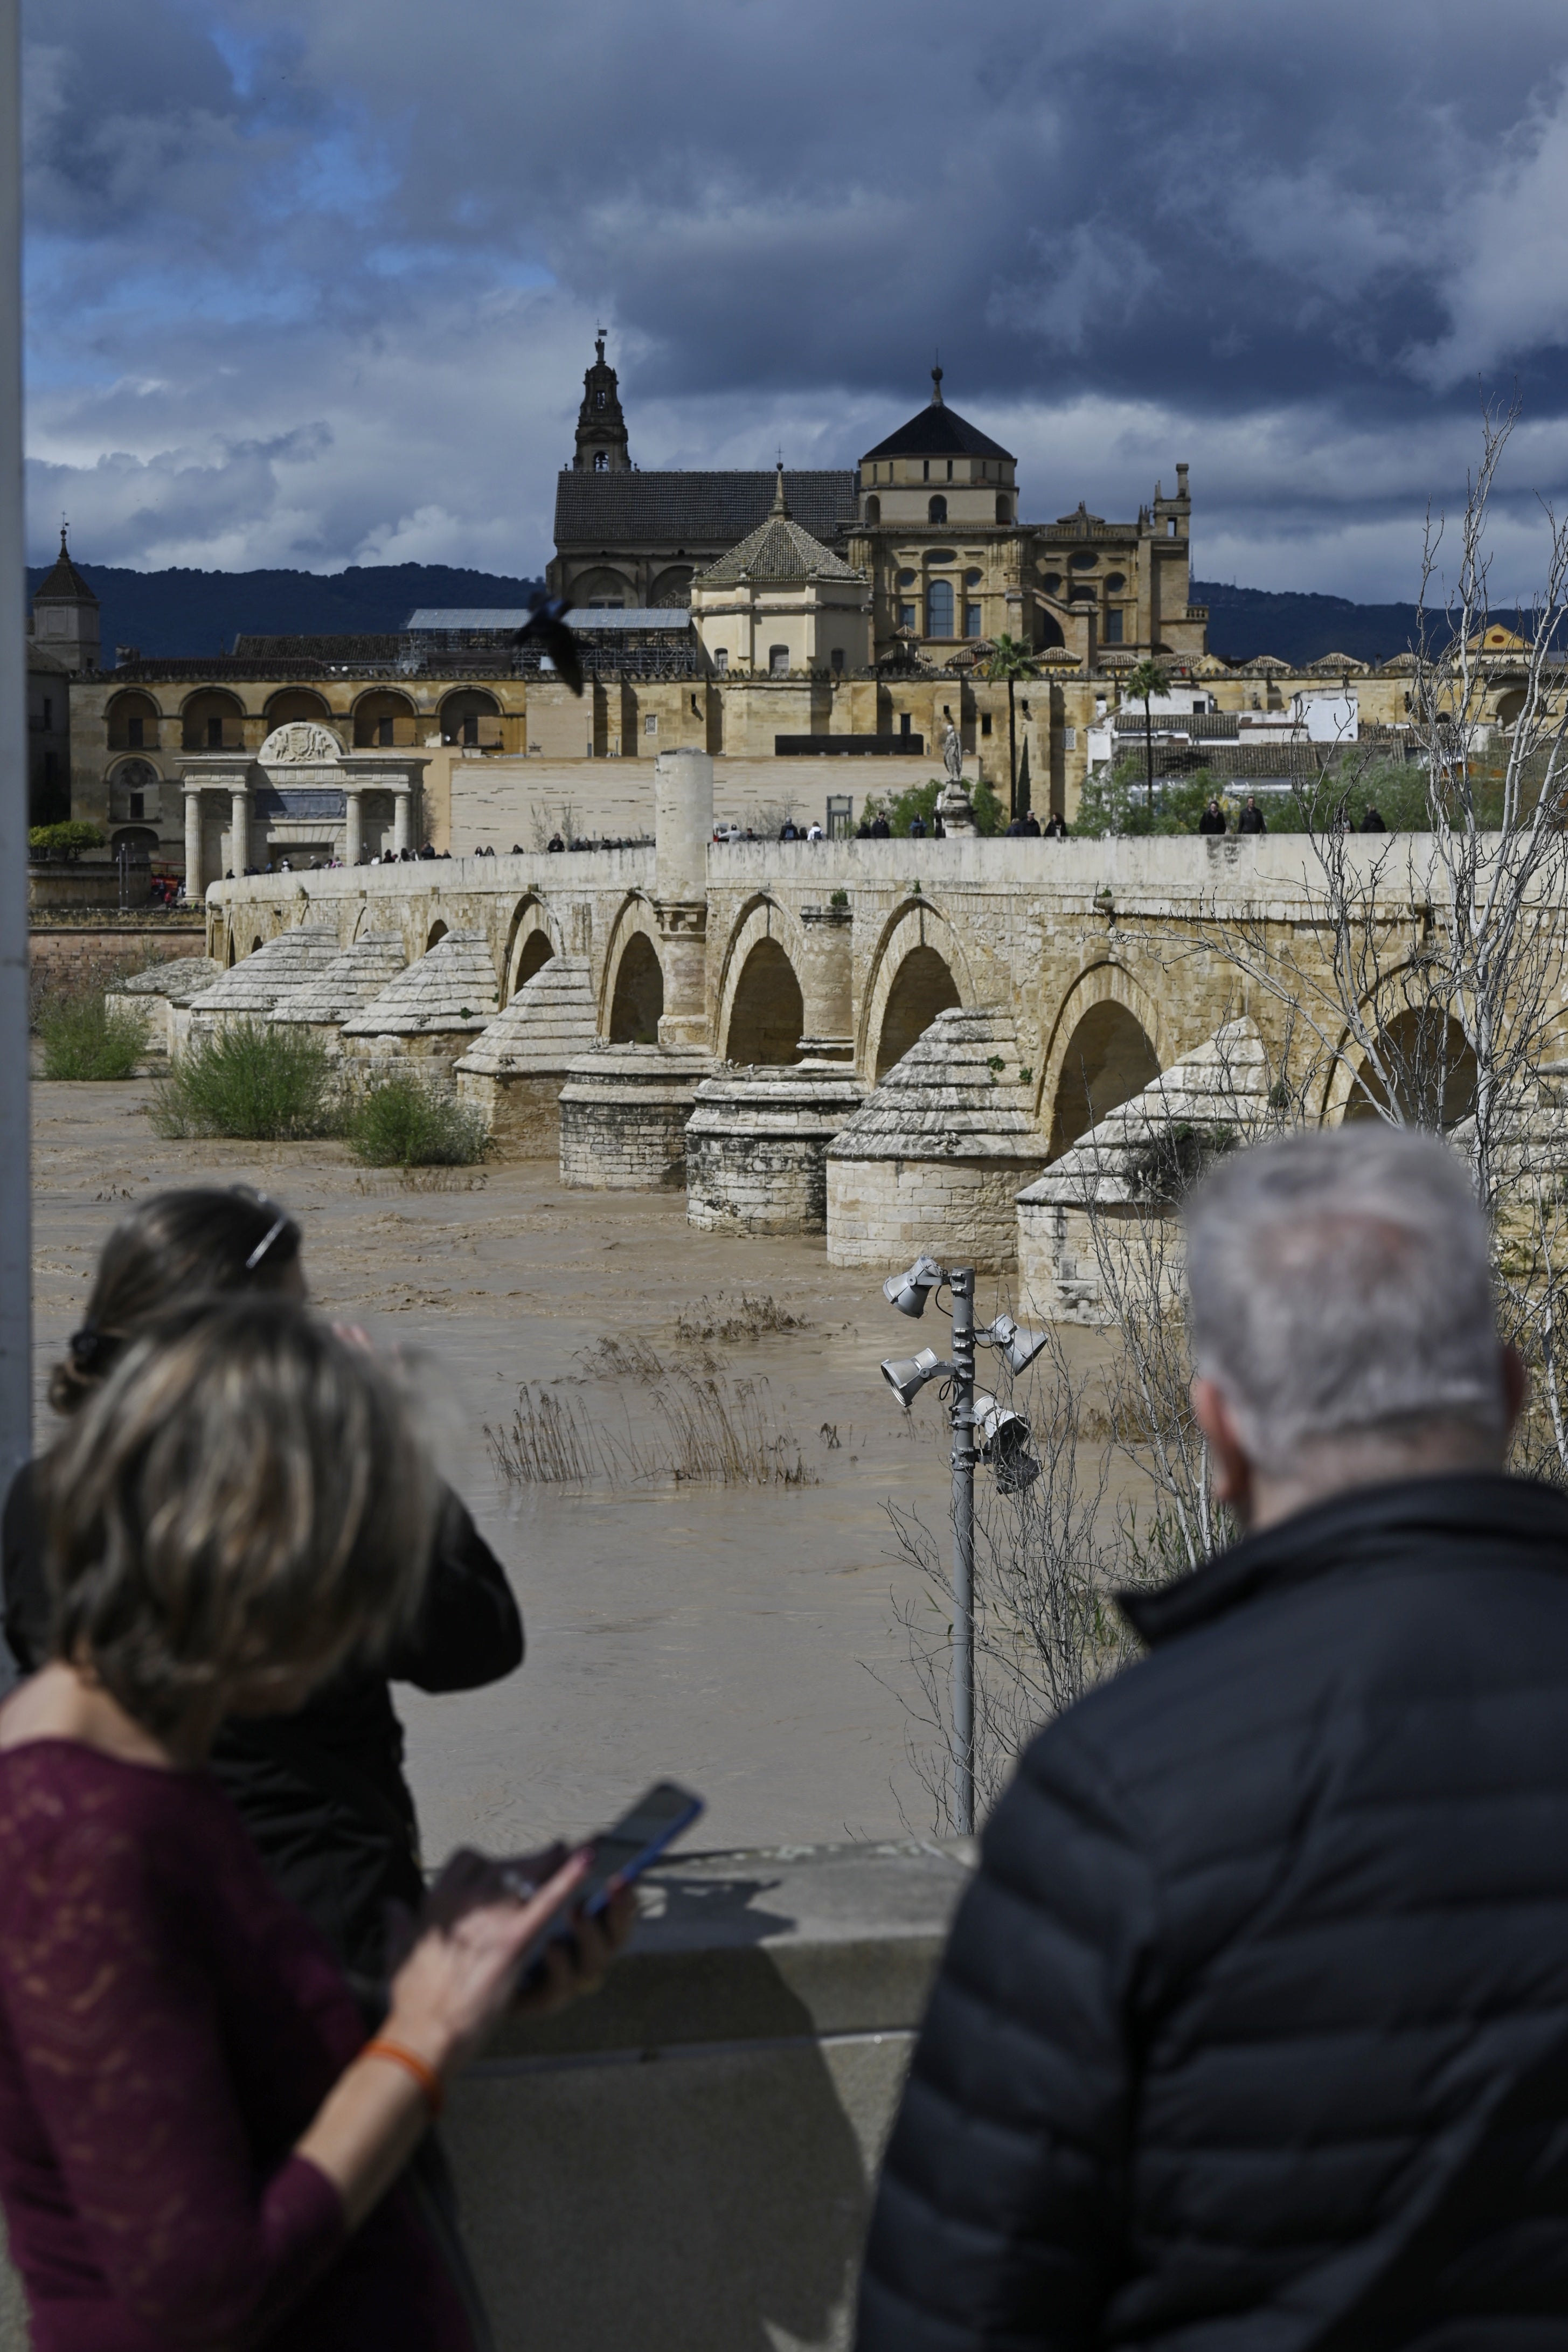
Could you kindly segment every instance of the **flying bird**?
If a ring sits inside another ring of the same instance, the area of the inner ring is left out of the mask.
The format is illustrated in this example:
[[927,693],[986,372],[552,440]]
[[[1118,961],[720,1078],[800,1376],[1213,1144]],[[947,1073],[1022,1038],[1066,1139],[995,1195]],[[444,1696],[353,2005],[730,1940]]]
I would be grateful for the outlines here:
[[543,596],[531,603],[530,619],[516,633],[511,642],[517,646],[532,638],[540,644],[541,649],[574,696],[582,697],[584,679],[583,665],[575,636],[565,624],[564,615],[568,608],[563,599]]

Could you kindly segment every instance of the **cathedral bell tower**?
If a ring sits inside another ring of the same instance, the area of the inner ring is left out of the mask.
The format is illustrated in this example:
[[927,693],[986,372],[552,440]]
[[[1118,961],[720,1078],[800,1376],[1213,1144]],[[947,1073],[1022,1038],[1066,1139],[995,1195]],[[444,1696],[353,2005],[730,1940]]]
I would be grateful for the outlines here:
[[596,361],[585,371],[584,396],[576,429],[574,470],[599,473],[630,471],[626,429],[618,395],[616,372],[605,360],[605,339],[602,331],[596,338]]

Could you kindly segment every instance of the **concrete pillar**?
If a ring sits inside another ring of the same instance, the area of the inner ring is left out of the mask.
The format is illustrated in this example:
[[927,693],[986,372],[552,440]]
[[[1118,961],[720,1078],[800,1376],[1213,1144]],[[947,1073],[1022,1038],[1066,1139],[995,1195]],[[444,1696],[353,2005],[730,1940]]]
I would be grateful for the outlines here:
[[394,850],[400,855],[414,846],[411,836],[411,792],[406,781],[393,784],[394,808]]
[[358,788],[351,787],[345,791],[345,864],[351,866],[359,866],[363,855],[363,793]]
[[803,998],[802,1053],[815,1059],[853,1062],[854,1038],[851,908],[828,906],[802,908],[801,914],[804,940],[802,968],[799,974]]
[[705,751],[683,748],[659,753],[655,764],[656,828],[655,892],[664,984],[664,1010],[658,1028],[660,1045],[705,1047],[708,1041],[706,993],[706,900],[708,856],[713,824],[713,772],[711,757]]
[[201,787],[187,782],[184,789],[184,809],[185,887],[187,900],[193,904],[199,903],[205,888],[205,877],[203,872],[203,821]]
[[230,868],[237,877],[242,875],[248,861],[250,840],[249,825],[250,803],[248,790],[243,787],[231,789]]

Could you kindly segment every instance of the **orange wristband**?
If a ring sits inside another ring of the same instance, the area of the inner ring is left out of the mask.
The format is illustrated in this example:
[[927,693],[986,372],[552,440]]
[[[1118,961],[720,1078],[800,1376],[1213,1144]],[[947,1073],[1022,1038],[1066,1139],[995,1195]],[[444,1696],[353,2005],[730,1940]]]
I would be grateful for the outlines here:
[[444,2102],[444,2088],[439,2074],[416,2053],[395,2041],[378,2037],[368,2042],[358,2053],[360,2057],[379,2057],[402,2066],[415,2078],[423,2092],[433,2121],[440,2116]]

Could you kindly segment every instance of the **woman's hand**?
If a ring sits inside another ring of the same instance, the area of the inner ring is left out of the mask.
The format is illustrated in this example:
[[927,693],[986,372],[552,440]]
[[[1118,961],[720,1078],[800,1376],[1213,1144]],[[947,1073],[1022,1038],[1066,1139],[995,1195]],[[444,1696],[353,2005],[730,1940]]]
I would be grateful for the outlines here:
[[629,1887],[618,1891],[596,1918],[578,1917],[568,1937],[549,1942],[543,1952],[539,1974],[516,1993],[511,2004],[512,2013],[540,2016],[554,2013],[578,1998],[598,1990],[610,1966],[628,1940],[637,1915],[636,1895]]
[[[386,2039],[405,2043],[439,2074],[462,2063],[479,2046],[510,2004],[525,1952],[587,1876],[592,1856],[585,1851],[572,1857],[528,1900],[483,1904],[464,1911],[449,1927],[431,1928],[422,1935],[392,1982],[392,2006],[382,2032]],[[592,1922],[578,1926],[592,1932],[591,1969],[602,1973],[615,1948]],[[568,1998],[576,1986],[563,1986],[552,1947],[545,1956],[551,1988]]]

